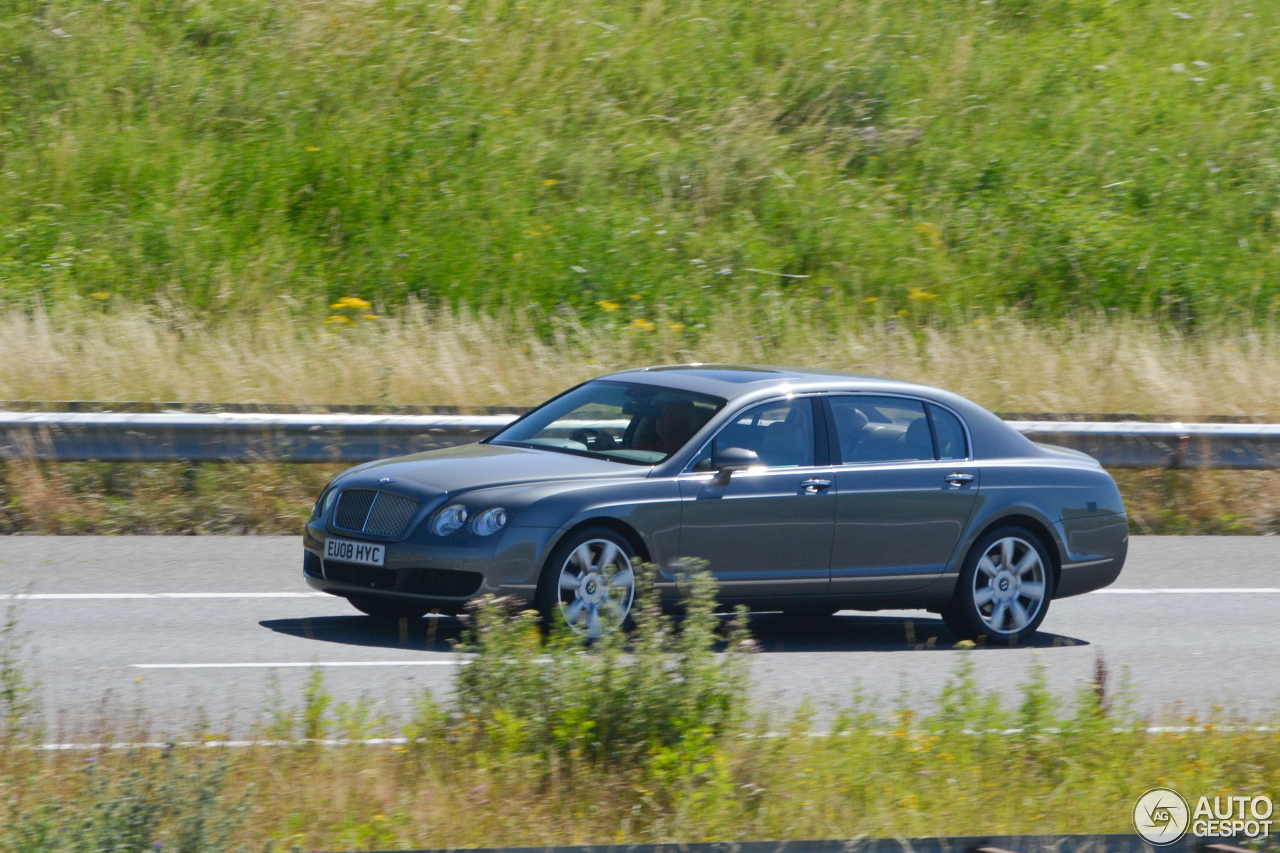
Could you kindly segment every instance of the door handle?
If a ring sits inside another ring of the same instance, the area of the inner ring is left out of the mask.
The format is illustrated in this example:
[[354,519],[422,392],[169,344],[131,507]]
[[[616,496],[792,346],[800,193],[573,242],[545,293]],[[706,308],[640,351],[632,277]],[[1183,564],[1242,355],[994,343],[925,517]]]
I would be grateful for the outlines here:
[[956,487],[973,482],[974,478],[973,474],[961,473],[952,473],[943,478],[946,482]]
[[807,494],[814,494],[827,489],[833,484],[830,480],[822,479],[809,479],[804,481],[800,484]]

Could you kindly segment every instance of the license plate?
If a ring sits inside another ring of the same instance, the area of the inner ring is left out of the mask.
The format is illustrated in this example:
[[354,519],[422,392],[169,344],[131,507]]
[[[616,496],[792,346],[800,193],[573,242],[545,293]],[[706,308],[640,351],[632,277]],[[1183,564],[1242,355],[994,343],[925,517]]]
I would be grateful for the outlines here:
[[326,541],[325,558],[373,566],[383,566],[385,562],[385,546],[375,544],[331,538]]

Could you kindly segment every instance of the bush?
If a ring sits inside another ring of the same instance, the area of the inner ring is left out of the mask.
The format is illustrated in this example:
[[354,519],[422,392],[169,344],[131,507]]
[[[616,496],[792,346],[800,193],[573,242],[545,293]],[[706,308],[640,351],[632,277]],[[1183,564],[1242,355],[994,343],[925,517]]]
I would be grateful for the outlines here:
[[641,768],[656,774],[705,764],[745,720],[747,709],[746,655],[751,647],[742,613],[727,624],[726,655],[717,657],[721,623],[715,612],[715,583],[699,564],[682,578],[683,618],[678,626],[663,612],[653,582],[655,569],[647,564],[638,570],[633,632],[616,633],[593,643],[578,637],[562,622],[553,626],[545,640],[536,611],[513,612],[509,601],[487,598],[472,610],[466,648],[474,657],[458,672],[454,734],[471,740],[476,749],[496,757],[521,755],[553,760],[544,768],[588,766],[603,770]]

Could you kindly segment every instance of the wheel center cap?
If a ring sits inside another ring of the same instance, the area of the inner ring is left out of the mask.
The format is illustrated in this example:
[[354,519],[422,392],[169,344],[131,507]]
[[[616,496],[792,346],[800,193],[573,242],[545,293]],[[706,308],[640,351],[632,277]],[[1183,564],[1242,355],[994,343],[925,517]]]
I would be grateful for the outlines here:
[[993,580],[991,586],[996,598],[1002,601],[1006,601],[1014,597],[1017,593],[1019,586],[1017,579],[1010,573],[1006,571],[1001,571]]
[[602,578],[594,573],[590,573],[584,580],[582,586],[583,594],[583,598],[589,601],[595,601],[602,597],[604,586]]

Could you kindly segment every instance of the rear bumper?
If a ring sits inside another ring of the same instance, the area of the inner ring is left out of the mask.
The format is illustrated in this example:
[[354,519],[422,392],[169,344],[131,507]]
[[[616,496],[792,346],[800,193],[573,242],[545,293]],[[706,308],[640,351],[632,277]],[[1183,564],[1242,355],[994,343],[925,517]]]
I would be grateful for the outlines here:
[[1099,518],[1090,519],[1088,523],[1058,522],[1057,532],[1065,546],[1060,568],[1060,576],[1054,598],[1060,598],[1083,594],[1108,586],[1118,578],[1126,560],[1129,537],[1127,515],[1115,514]]

